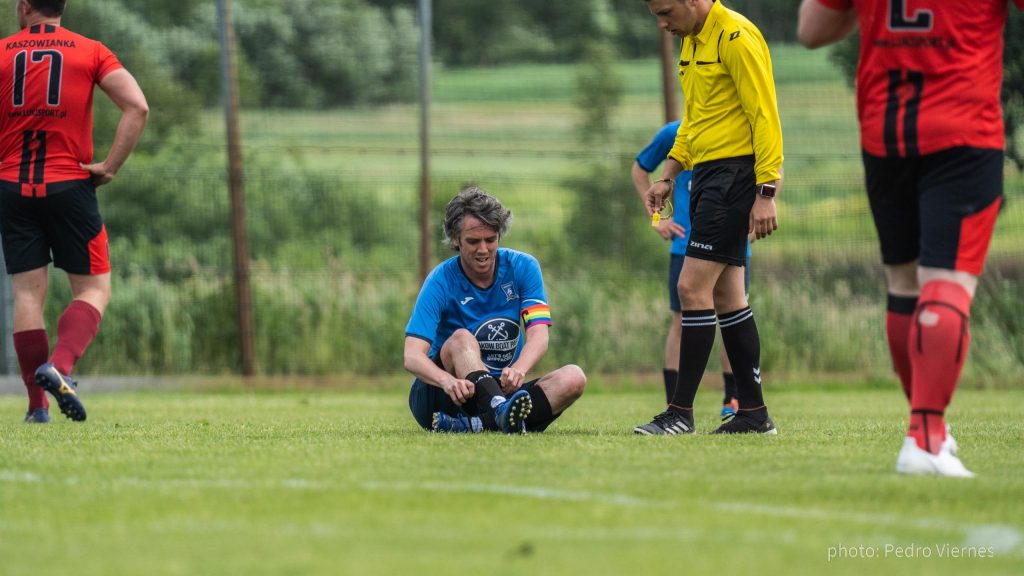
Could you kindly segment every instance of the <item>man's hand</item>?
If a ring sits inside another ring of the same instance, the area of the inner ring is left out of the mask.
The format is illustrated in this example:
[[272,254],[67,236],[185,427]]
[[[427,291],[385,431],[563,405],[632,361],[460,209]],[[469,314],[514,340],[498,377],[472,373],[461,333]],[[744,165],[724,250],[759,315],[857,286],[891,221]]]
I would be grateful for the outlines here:
[[756,200],[750,214],[750,232],[754,234],[755,238],[759,240],[765,238],[778,228],[778,224],[774,199],[766,198],[759,196]]
[[[774,198],[765,197],[759,194],[755,193],[756,195],[754,203],[750,213],[748,234],[752,234],[755,239],[759,240],[771,235],[774,231],[778,229],[778,222]],[[781,187],[781,179],[774,181],[777,195]]]
[[470,381],[463,379],[458,379],[453,377],[442,384],[442,389],[452,400],[456,405],[461,406],[469,399],[473,397],[475,393],[475,385]]
[[659,212],[664,208],[666,199],[672,190],[672,183],[663,180],[659,180],[652,184],[645,194],[645,206],[648,212],[648,216],[652,216],[655,212]]
[[675,221],[676,220],[669,218],[671,219],[661,220],[655,230],[663,239],[670,241],[677,237],[681,238],[685,237],[686,229]]
[[514,366],[503,368],[500,380],[500,385],[503,393],[508,394],[516,391],[521,387],[525,379],[525,372]]
[[112,181],[117,173],[110,171],[106,164],[101,162],[102,163],[84,164],[79,163],[81,167],[90,173],[93,184],[98,187],[106,184]]

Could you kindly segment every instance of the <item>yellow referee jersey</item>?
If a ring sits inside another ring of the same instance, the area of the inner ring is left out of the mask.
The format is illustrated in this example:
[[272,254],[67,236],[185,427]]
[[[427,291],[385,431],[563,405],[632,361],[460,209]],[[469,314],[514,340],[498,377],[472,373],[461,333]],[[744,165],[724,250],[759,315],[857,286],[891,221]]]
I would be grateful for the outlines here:
[[689,169],[693,164],[754,154],[756,181],[762,183],[779,179],[783,158],[781,124],[779,119],[771,60],[767,45],[758,29],[742,15],[715,1],[699,34],[684,37],[679,64],[680,81],[685,100],[685,114],[669,156]]

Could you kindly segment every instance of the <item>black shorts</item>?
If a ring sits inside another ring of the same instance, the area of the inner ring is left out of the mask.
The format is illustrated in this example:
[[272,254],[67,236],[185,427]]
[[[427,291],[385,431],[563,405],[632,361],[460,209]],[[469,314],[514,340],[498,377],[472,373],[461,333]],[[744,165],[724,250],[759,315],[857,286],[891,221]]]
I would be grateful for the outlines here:
[[692,180],[690,207],[692,232],[690,236],[686,256],[738,266],[745,266],[750,213],[756,197],[756,187],[753,155],[701,163],[694,166]]
[[905,264],[919,259],[920,266],[961,271],[976,275],[981,273],[1002,199],[1004,155],[1001,150],[958,147],[923,156],[906,158],[882,158],[863,153],[868,196],[880,242],[883,262],[888,265]]
[[12,275],[47,266],[52,260],[55,266],[73,274],[96,275],[110,272],[106,230],[99,212],[95,187],[90,180],[77,180],[46,185],[44,194],[39,194],[41,187],[36,186],[37,196],[23,195],[20,183],[0,182],[0,233],[7,272]]

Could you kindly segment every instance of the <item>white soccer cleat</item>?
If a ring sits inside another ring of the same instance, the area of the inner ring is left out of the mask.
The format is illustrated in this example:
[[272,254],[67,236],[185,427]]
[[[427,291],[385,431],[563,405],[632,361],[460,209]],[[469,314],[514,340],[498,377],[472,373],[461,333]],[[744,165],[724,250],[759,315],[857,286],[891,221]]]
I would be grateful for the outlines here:
[[945,425],[946,433],[946,439],[944,440],[942,450],[948,450],[952,455],[956,456],[958,452],[958,444],[954,437],[950,434],[950,426],[948,423]]
[[905,437],[903,445],[897,460],[896,467],[897,472],[902,474],[923,475],[935,475],[951,477],[970,478],[976,476],[964,467],[963,463],[950,451],[948,442],[944,442],[938,455],[934,455],[927,451],[919,448],[915,440],[910,437]]

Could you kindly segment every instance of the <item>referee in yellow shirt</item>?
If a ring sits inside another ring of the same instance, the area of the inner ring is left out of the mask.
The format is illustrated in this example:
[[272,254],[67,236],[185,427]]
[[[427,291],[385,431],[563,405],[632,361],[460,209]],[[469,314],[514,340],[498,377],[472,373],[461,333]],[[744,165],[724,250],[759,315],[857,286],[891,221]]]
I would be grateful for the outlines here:
[[679,171],[693,167],[690,208],[692,230],[678,287],[683,308],[678,381],[668,408],[649,423],[635,427],[635,433],[650,435],[694,433],[693,402],[713,346],[717,322],[736,377],[739,408],[734,418],[718,427],[713,433],[777,433],[762,396],[759,334],[743,288],[746,242],[749,232],[762,239],[778,228],[774,198],[781,184],[782,138],[769,50],[759,30],[745,17],[713,0],[647,0],[650,12],[657,18],[660,27],[683,39],[678,71],[685,100],[684,118],[661,176],[645,194],[649,214],[662,209]]

